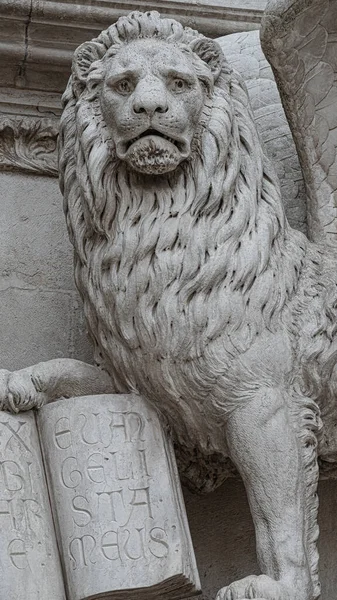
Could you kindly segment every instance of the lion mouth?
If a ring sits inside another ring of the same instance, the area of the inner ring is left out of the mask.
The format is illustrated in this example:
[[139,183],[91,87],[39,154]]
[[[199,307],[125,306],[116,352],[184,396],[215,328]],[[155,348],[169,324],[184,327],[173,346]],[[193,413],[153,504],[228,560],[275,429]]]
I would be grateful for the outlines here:
[[180,152],[184,150],[185,143],[169,136],[155,129],[149,128],[137,136],[126,143],[126,151],[137,141],[145,138],[154,136],[162,138],[166,140],[177,147]]
[[182,137],[178,139],[152,128],[148,128],[138,135],[128,140],[116,142],[116,153],[118,158],[127,162],[131,168],[141,173],[154,174],[158,174],[168,172],[173,170],[184,160],[190,155],[190,143]]
[[179,152],[181,159],[187,158],[189,154],[190,150],[188,141],[181,138],[175,138],[153,128],[149,128],[130,140],[117,142],[117,154],[119,158],[123,159],[140,143],[144,143],[152,141],[159,144],[159,145],[166,144],[174,146],[175,150]]

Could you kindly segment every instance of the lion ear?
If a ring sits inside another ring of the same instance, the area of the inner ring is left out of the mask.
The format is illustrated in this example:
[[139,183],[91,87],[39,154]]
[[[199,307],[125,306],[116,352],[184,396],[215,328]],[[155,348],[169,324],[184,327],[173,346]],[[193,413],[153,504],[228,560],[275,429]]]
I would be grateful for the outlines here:
[[105,46],[101,43],[94,41],[89,42],[85,42],[78,47],[74,54],[72,66],[72,72],[75,82],[83,88],[85,87],[88,74],[92,64],[103,57],[106,51]]
[[219,44],[215,41],[209,38],[202,38],[191,43],[191,48],[195,54],[196,53],[202,61],[206,63],[210,69],[213,75],[215,81],[216,81],[221,71],[223,64],[224,60],[224,56],[221,48]]

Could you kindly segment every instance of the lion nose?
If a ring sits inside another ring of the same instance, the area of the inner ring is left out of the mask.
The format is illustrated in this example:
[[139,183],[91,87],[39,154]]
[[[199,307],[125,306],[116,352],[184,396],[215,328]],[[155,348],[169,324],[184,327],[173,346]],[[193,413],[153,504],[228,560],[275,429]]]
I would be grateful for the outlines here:
[[142,113],[152,116],[156,113],[166,113],[168,110],[168,103],[166,97],[163,96],[159,97],[155,94],[147,94],[146,96],[135,98],[133,105],[133,109],[136,114],[140,114]]

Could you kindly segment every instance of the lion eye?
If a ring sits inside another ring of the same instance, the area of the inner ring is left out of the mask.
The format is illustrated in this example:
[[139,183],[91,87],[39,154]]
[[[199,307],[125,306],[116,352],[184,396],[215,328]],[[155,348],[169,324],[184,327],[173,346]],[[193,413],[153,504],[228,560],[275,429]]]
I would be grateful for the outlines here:
[[123,95],[127,95],[131,93],[133,91],[134,87],[132,83],[129,79],[122,79],[115,84],[115,88],[119,93]]
[[170,87],[173,92],[179,93],[185,91],[188,86],[187,82],[184,80],[180,78],[176,78],[172,80]]

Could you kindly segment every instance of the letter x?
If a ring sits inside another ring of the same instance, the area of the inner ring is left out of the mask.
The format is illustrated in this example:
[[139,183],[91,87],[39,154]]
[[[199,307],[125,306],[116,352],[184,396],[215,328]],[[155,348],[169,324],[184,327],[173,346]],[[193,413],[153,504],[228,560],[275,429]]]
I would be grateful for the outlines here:
[[31,452],[30,448],[28,447],[24,441],[18,434],[21,429],[26,423],[25,421],[18,421],[18,427],[15,431],[8,421],[6,422],[1,422],[2,425],[6,426],[8,430],[12,433],[11,437],[8,440],[5,447],[5,450],[7,450],[9,444],[12,439],[13,438],[17,439],[18,442],[21,443],[24,448],[29,452]]

